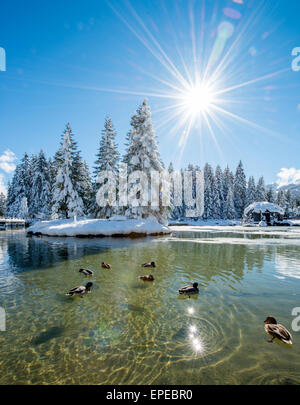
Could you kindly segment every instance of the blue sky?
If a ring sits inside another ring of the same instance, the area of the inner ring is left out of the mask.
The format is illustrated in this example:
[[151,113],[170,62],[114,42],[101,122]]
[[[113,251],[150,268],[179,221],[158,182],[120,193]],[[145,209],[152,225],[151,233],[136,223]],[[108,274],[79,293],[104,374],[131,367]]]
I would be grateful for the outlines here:
[[[70,122],[84,158],[92,165],[106,114],[110,115],[116,127],[120,151],[124,152],[124,140],[129,128],[130,117],[144,97],[148,97],[163,159],[166,165],[172,160],[177,168],[186,166],[190,162],[202,166],[206,161],[235,169],[239,159],[243,160],[247,175],[252,174],[257,178],[263,174],[268,183],[274,181],[282,168],[292,169],[293,177],[300,178],[299,152],[300,148],[300,72],[291,71],[292,49],[300,45],[300,27],[299,22],[300,4],[298,0],[230,0],[226,1],[190,0],[111,0],[13,1],[1,3],[0,22],[0,46],[6,51],[6,72],[0,71],[0,181],[6,183],[13,167],[13,156],[4,151],[11,150],[19,159],[24,152],[37,153],[42,147],[48,156],[53,155],[57,149],[61,133],[66,123]],[[192,89],[196,81],[196,76],[209,85],[217,95],[205,112],[192,119],[187,106],[174,107],[178,101],[178,94],[185,94],[187,82]]]

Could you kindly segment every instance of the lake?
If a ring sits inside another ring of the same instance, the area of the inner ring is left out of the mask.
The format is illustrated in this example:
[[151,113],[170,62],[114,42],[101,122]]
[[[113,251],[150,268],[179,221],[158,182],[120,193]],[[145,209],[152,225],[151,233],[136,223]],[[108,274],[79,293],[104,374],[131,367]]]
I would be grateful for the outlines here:
[[[75,238],[27,237],[23,231],[0,231],[0,306],[6,310],[6,331],[0,331],[0,384],[300,384],[300,333],[292,330],[292,309],[300,306],[300,228],[187,227],[173,227],[173,235],[135,239],[121,238]],[[264,331],[264,319],[271,314],[293,334],[293,347],[278,342],[267,343],[268,336]],[[91,293],[83,297],[70,298],[64,294],[72,287],[83,284],[90,280],[95,282]],[[178,296],[178,288],[198,280],[200,294],[190,298]],[[94,277],[86,278],[77,271],[81,266],[94,270]],[[155,282],[142,282],[137,276],[150,273],[155,276]],[[141,263],[153,260],[158,264],[155,269],[142,269]],[[111,263],[112,270],[101,269],[101,261]]]

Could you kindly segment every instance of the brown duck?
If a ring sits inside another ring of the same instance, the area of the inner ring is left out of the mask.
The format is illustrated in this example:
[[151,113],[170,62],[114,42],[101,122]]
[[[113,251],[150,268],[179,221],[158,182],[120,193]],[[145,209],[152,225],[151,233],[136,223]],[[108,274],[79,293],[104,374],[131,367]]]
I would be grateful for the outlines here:
[[267,341],[271,344],[275,338],[276,338],[287,344],[293,345],[292,344],[292,336],[288,330],[282,325],[277,323],[276,319],[272,316],[268,316],[264,322],[265,324],[265,331],[273,337]]
[[154,279],[153,275],[149,274],[150,275],[143,275],[139,277],[141,280],[146,281],[154,281]]
[[101,266],[103,267],[101,268],[110,269],[111,269],[111,265],[107,263],[102,262]]

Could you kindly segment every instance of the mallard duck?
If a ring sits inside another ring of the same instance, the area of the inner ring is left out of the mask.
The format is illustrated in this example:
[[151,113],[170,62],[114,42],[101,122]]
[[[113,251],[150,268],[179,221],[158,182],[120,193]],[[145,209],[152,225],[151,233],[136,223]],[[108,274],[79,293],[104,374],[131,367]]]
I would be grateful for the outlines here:
[[109,269],[111,269],[111,265],[106,263],[102,262],[101,266],[102,264],[102,268]]
[[156,266],[155,262],[153,261],[149,263],[144,263],[143,262],[142,267],[148,267],[155,268]]
[[84,269],[82,268],[78,270],[80,271],[79,272],[86,276],[92,276],[94,274],[92,270],[88,269]]
[[197,294],[199,293],[198,284],[197,282],[194,282],[193,285],[184,286],[178,290],[179,294],[182,294],[190,296],[191,295]]
[[139,276],[140,279],[144,281],[154,281],[154,279],[153,275],[149,274],[150,275],[145,275]]
[[265,324],[265,331],[271,335],[272,337],[273,338],[268,340],[269,343],[272,343],[275,338],[277,338],[283,342],[287,344],[293,345],[292,344],[292,336],[288,330],[282,325],[281,324],[277,324],[277,322],[275,318],[271,316],[268,316],[264,322]]
[[89,293],[91,288],[93,284],[92,282],[89,282],[85,285],[87,286],[78,286],[71,289],[69,291],[66,295],[68,296],[72,296],[77,295],[81,296],[87,293]]

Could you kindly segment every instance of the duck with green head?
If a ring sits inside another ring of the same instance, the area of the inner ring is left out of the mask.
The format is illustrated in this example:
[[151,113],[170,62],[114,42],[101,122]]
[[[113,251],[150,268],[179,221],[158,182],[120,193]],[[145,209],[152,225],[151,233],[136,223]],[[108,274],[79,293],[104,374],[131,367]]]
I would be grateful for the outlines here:
[[190,297],[191,295],[198,294],[199,292],[198,283],[196,282],[194,282],[193,285],[188,285],[183,287],[178,290],[179,294],[186,295]]
[[85,294],[89,293],[93,284],[92,282],[89,282],[85,285],[87,286],[78,286],[71,289],[69,291],[66,295],[69,296],[82,296]]
[[155,268],[156,266],[155,262],[153,261],[148,263],[144,263],[143,262],[142,267],[148,267]]

